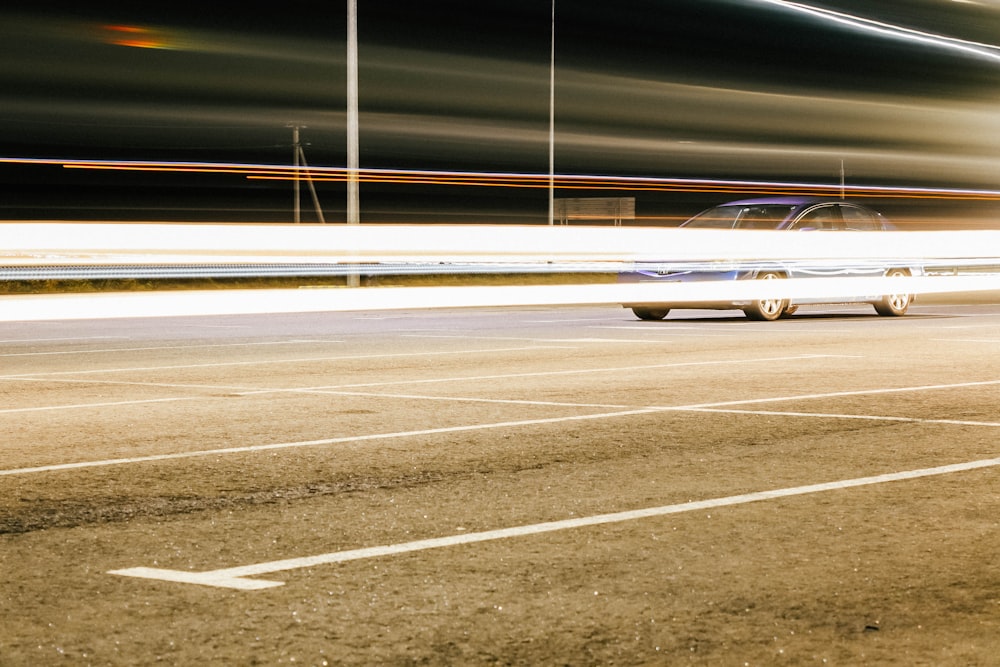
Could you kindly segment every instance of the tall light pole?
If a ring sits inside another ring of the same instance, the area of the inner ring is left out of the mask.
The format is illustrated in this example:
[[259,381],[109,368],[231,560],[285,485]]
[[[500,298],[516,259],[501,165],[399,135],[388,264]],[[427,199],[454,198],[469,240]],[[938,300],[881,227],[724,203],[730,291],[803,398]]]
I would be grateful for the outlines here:
[[300,175],[299,164],[300,148],[299,125],[292,125],[293,135],[293,171],[294,175],[293,190],[293,219],[296,224],[300,223]]
[[548,225],[554,225],[554,92],[555,70],[555,0],[552,0],[551,34],[550,43],[550,88],[549,111],[549,194]]
[[[359,183],[359,133],[358,100],[358,59],[357,20],[357,0],[347,0],[347,16],[348,28],[347,51],[348,106],[347,111],[347,141],[348,145],[347,168],[347,224],[360,224]],[[353,288],[360,287],[360,275],[352,273],[346,276],[346,286]]]
[[347,166],[347,224],[360,224],[359,189],[359,129],[358,106],[357,0],[347,0],[348,25],[347,56],[347,94],[348,98],[347,119],[347,141],[348,145]]

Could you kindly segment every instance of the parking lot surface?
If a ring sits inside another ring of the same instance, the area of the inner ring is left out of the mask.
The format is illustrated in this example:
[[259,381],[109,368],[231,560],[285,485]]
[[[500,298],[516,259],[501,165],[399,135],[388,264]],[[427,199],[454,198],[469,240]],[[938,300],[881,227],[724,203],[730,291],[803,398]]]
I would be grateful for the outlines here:
[[749,323],[737,312],[685,311],[660,322],[641,322],[617,307],[530,308],[0,323],[0,665],[74,664],[677,664],[732,665],[816,664],[992,665],[1000,653],[1000,494],[1000,304],[919,303],[903,318],[878,318],[869,306],[803,308],[793,319]]

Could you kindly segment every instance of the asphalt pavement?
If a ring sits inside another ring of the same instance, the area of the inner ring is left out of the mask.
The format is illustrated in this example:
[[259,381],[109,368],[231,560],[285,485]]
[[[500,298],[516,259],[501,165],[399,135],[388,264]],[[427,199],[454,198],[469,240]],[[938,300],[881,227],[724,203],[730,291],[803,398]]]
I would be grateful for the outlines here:
[[807,307],[780,322],[750,322],[737,312],[677,311],[661,322],[642,322],[618,307],[516,308],[151,318],[0,323],[0,610],[0,665],[50,664],[70,657],[80,664],[809,664],[990,664],[1000,652],[997,470],[1000,465],[1000,303],[917,303],[905,318],[879,318],[870,307]]

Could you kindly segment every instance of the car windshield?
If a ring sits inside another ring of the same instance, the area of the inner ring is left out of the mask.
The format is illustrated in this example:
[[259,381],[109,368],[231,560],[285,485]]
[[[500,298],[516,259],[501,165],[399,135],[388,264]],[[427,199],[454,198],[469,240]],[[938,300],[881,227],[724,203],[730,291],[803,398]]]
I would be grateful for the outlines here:
[[758,204],[756,205],[724,205],[715,207],[701,213],[684,223],[683,227],[706,228],[776,229],[792,210],[794,206],[786,204]]

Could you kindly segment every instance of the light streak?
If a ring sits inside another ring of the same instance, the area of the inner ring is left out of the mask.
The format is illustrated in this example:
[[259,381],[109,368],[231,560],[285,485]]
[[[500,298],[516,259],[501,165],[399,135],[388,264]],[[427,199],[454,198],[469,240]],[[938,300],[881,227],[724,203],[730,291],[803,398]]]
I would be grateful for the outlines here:
[[0,225],[0,265],[184,263],[189,262],[529,262],[743,262],[754,261],[877,262],[947,260],[952,261],[993,259],[1000,263],[1000,231],[798,232],[759,230],[728,230],[643,227],[516,225],[370,225],[184,224],[12,222]]
[[805,14],[862,31],[896,39],[906,40],[941,48],[952,50],[984,59],[1000,62],[1000,46],[955,38],[892,24],[876,20],[787,0],[754,0],[759,3],[775,6]]
[[177,48],[168,41],[167,37],[161,30],[143,26],[111,24],[102,26],[102,28],[107,34],[105,41],[110,44],[135,48],[156,49],[170,49]]
[[238,290],[139,292],[80,294],[12,295],[4,296],[4,308],[0,310],[0,321],[33,321],[246,314],[405,310],[421,309],[653,303],[658,302],[676,304],[721,301],[809,297],[832,300],[895,293],[924,294],[1000,290],[1000,274],[979,276],[928,276],[897,278],[841,278],[728,281],[693,283],[657,283],[570,285],[348,288],[288,290]]
[[[841,185],[782,181],[733,180],[570,174],[555,175],[555,187],[562,189],[695,192],[712,193],[801,194],[837,196],[841,190]],[[350,171],[344,167],[309,166],[296,168],[290,166],[240,163],[82,160],[0,157],[0,164],[51,165],[72,169],[138,171],[143,172],[225,174],[241,175],[249,179],[290,180],[308,178],[324,182],[347,182]],[[456,171],[401,169],[360,169],[359,178],[366,183],[523,188],[549,188],[549,175],[536,173]],[[842,189],[849,196],[924,198],[966,200],[1000,200],[1000,190],[959,188],[936,188],[909,186],[847,185]]]
[[[26,267],[130,264],[141,267],[176,264],[234,264],[239,262],[340,264],[363,272],[364,263],[413,264],[448,272],[450,264],[524,263],[557,273],[576,262],[603,262],[611,276],[631,263],[695,265],[701,270],[720,271],[756,263],[815,267],[824,277],[778,280],[726,280],[680,283],[661,281],[554,285],[515,285],[295,290],[225,290],[206,292],[5,296],[0,321],[242,313],[356,311],[417,308],[643,303],[692,303],[767,298],[805,298],[837,300],[886,294],[1000,290],[1000,231],[921,232],[792,232],[757,230],[483,225],[239,225],[103,223],[7,223],[0,226],[0,265]],[[959,267],[954,275],[916,275],[907,277],[861,277],[850,273],[877,267],[913,267],[915,275],[928,265]],[[972,272],[986,262],[986,272]]]

